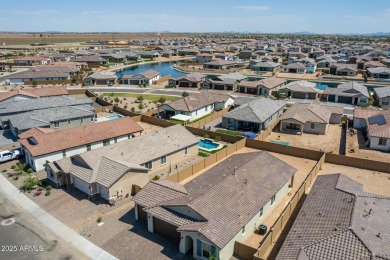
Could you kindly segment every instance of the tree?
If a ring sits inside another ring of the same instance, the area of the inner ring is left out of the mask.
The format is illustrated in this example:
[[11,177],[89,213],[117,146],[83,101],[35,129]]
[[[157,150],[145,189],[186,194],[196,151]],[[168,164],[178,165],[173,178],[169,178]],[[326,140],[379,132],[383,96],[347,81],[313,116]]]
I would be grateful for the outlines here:
[[163,96],[161,96],[158,101],[159,103],[164,104],[166,102],[166,98]]
[[32,85],[34,88],[37,87],[38,84],[37,81],[33,80],[32,83]]
[[119,102],[119,98],[117,97],[115,97],[114,100],[115,103],[118,103]]
[[130,111],[134,113],[135,112],[135,108],[133,107],[131,107]]
[[144,107],[144,106],[141,102],[138,106],[138,107],[141,111]]
[[144,99],[143,95],[139,95],[137,98],[137,100],[138,102],[142,102]]
[[182,93],[182,97],[186,97],[190,95],[189,94],[187,91],[185,91]]

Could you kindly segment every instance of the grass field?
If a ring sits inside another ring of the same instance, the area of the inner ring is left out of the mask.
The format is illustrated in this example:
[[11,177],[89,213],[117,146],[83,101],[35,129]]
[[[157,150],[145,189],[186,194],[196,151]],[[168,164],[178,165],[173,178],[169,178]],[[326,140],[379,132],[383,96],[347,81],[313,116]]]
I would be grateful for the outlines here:
[[235,136],[241,136],[242,134],[242,133],[234,131],[228,130],[217,129],[215,132],[218,133],[230,135]]
[[153,101],[157,101],[156,102],[163,96],[165,97],[166,101],[167,102],[176,100],[182,98],[179,96],[174,96],[158,95],[144,94],[126,93],[103,93],[103,96],[124,97],[132,97],[136,98],[141,95],[142,95],[145,100]]

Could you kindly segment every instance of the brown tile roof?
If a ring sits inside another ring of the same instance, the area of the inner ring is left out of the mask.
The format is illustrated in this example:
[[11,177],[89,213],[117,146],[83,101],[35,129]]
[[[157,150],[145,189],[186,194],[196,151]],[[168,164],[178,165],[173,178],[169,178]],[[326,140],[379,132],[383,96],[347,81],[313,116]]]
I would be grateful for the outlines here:
[[[129,117],[125,117],[123,118],[79,127],[66,129],[49,133],[42,133],[42,130],[37,129],[26,132],[19,136],[20,140],[19,141],[30,153],[33,156],[38,156],[68,149],[100,141],[107,139],[142,131],[144,129],[141,127]],[[34,144],[28,140],[31,136],[35,139],[37,144]]]
[[272,77],[268,77],[270,78],[265,78],[267,79],[260,80],[258,85],[264,86],[266,88],[271,89],[276,87],[286,82],[287,82],[287,80],[282,78]]
[[385,110],[383,111],[382,111],[376,115],[371,116],[366,119],[368,131],[370,136],[374,137],[385,138],[390,139],[390,110]]
[[[194,223],[190,223],[179,226],[178,230],[186,230],[200,233],[211,241],[221,249],[239,232],[242,227],[248,223],[271,198],[278,191],[284,186],[295,173],[296,169],[285,163],[267,152],[263,151],[262,152],[238,154],[230,157],[184,185],[187,192],[186,194],[173,191],[165,190],[172,195],[172,199],[161,200],[156,197],[155,184],[147,184],[143,190],[137,194],[135,200],[137,203],[141,197],[145,202],[151,197],[156,199],[149,199],[150,203],[145,210],[148,211],[152,210],[157,202],[157,207],[168,209],[175,213],[175,206],[184,206],[189,208],[198,214],[201,220]],[[177,220],[174,216],[172,221]],[[164,217],[170,217],[165,214]]]
[[290,107],[280,118],[280,120],[284,120],[293,119],[302,123],[310,122],[317,123],[325,123],[325,124],[329,123],[329,121],[331,116],[331,112],[323,106],[315,104],[301,104],[297,103]]
[[318,176],[278,254],[276,259],[287,260],[292,259],[379,259],[383,258],[390,259],[390,228],[388,221],[390,206],[390,197],[365,193],[361,184],[341,174]]
[[154,70],[148,70],[134,75],[129,74],[123,75],[122,79],[143,78],[151,79],[161,74],[158,72]]
[[44,128],[34,127],[18,135],[18,138],[21,139],[22,139],[37,135],[42,134],[48,133],[55,132],[55,130],[50,128]]
[[64,95],[68,95],[68,91],[66,87],[46,87],[44,88],[34,88],[30,89],[18,90],[1,93],[0,94],[0,102],[10,98],[17,95],[21,95],[38,98],[40,97],[55,96]]
[[166,105],[176,110],[181,111],[193,111],[206,106],[212,104],[220,102],[226,102],[230,97],[229,95],[221,94],[206,92],[202,92],[200,93],[196,93],[192,94],[189,96],[167,103],[163,105],[162,106]]

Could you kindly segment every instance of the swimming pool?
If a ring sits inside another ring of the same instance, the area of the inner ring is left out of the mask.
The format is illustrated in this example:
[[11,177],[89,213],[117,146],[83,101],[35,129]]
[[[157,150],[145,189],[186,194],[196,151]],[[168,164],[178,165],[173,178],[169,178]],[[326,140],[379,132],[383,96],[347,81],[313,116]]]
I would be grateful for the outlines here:
[[112,115],[110,116],[105,117],[109,120],[119,119],[125,116],[119,115]]
[[208,151],[212,151],[220,148],[222,145],[218,143],[213,142],[212,140],[206,139],[201,139],[200,141],[199,139],[198,145],[199,149],[205,150]]

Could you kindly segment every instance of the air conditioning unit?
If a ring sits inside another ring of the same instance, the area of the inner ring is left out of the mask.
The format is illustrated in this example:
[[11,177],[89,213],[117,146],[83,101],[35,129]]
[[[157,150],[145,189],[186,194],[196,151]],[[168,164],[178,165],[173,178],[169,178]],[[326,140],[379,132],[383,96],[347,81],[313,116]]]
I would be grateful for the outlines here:
[[259,224],[258,231],[259,234],[264,236],[267,232],[267,226],[262,224],[260,226]]

